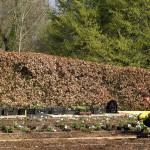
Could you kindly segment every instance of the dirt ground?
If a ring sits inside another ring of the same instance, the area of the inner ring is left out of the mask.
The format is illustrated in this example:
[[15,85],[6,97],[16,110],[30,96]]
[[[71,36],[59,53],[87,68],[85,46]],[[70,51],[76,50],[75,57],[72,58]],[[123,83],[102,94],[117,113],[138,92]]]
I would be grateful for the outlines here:
[[[20,125],[26,124],[24,125],[31,128],[31,132],[22,132],[18,130],[15,127],[13,133],[5,133],[1,131],[0,132],[0,150],[127,150],[150,150],[150,138],[137,138],[137,134],[134,130],[130,131],[115,130],[115,129],[109,131],[105,130],[100,130],[96,131],[86,130],[82,131],[73,129],[70,131],[63,131],[59,128],[57,126],[57,132],[49,132],[48,133],[46,129],[39,131],[41,132],[36,132],[34,127],[40,126],[40,125],[44,123],[46,128],[49,124],[50,124],[54,126],[58,120],[60,121],[61,119],[52,118],[48,119],[18,119],[20,118],[13,119],[15,118],[9,119],[5,118],[0,120],[0,125],[14,126],[16,123]],[[94,121],[92,117],[90,118],[84,118],[81,120],[79,119],[78,121],[82,121],[86,119],[88,119],[86,123],[90,123]],[[111,120],[110,123],[114,123],[114,125],[117,124],[120,119],[120,118],[123,119],[123,116],[118,118],[115,119],[117,120]],[[66,119],[62,120],[69,125],[74,121]],[[102,118],[98,118],[101,119],[102,121]],[[133,123],[132,120],[131,123]]]
[[51,150],[49,149],[56,150],[124,150],[128,147],[128,150],[150,150],[150,138],[136,138],[136,136],[132,135],[127,135],[119,133],[104,131],[99,132],[101,131],[84,132],[78,131],[80,132],[63,132],[51,133],[47,132],[25,133],[1,133],[0,136],[0,150]]

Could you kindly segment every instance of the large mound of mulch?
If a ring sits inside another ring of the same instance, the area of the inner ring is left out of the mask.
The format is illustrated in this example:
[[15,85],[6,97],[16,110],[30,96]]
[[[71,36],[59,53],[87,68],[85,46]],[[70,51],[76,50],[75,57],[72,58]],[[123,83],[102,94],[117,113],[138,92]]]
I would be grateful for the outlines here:
[[108,101],[112,99],[117,100],[119,105],[119,109],[124,110],[144,110],[148,109],[148,105],[142,101],[142,93],[150,93],[150,70],[140,68],[130,67],[119,67],[106,65],[98,63],[69,58],[52,56],[43,54],[35,53],[24,53],[6,52],[0,51],[0,99],[1,105],[16,106],[51,106],[49,107],[58,106],[63,106],[68,107],[77,105],[100,106],[105,106]]

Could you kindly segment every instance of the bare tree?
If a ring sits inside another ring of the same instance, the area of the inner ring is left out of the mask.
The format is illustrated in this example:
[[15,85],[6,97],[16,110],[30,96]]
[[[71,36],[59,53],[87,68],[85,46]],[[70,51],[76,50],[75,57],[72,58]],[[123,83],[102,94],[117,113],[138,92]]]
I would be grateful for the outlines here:
[[33,49],[33,47],[34,43],[37,38],[38,32],[40,28],[43,24],[45,22],[46,12],[47,0],[1,0],[1,5],[0,20],[1,18],[0,27],[0,35],[2,40],[4,44],[5,50],[9,50],[8,46],[10,38],[11,38],[10,35],[13,34],[13,39],[10,40],[12,40],[14,49],[20,52],[23,51],[27,51]]

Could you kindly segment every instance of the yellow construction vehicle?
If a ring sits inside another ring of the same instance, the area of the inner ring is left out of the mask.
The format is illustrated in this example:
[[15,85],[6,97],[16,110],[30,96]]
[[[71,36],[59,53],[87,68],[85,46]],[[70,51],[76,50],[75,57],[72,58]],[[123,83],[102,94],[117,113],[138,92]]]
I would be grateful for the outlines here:
[[138,120],[142,122],[143,122],[144,125],[148,127],[150,127],[150,111],[149,111],[142,113],[138,115]]

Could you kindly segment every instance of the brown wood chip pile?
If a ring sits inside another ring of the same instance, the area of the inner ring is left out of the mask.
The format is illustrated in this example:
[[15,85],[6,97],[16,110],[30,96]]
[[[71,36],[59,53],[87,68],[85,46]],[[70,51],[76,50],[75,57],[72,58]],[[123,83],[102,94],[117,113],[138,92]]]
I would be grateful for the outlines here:
[[149,107],[143,102],[141,97],[142,93],[150,93],[150,70],[140,68],[130,67],[118,67],[106,65],[98,63],[69,58],[52,56],[43,54],[35,53],[24,53],[6,52],[0,51],[0,101],[2,105],[15,106],[52,106],[63,106],[68,107],[77,105],[100,106],[105,106],[108,101],[112,99],[117,100],[119,105],[119,108],[123,110],[145,110]]

